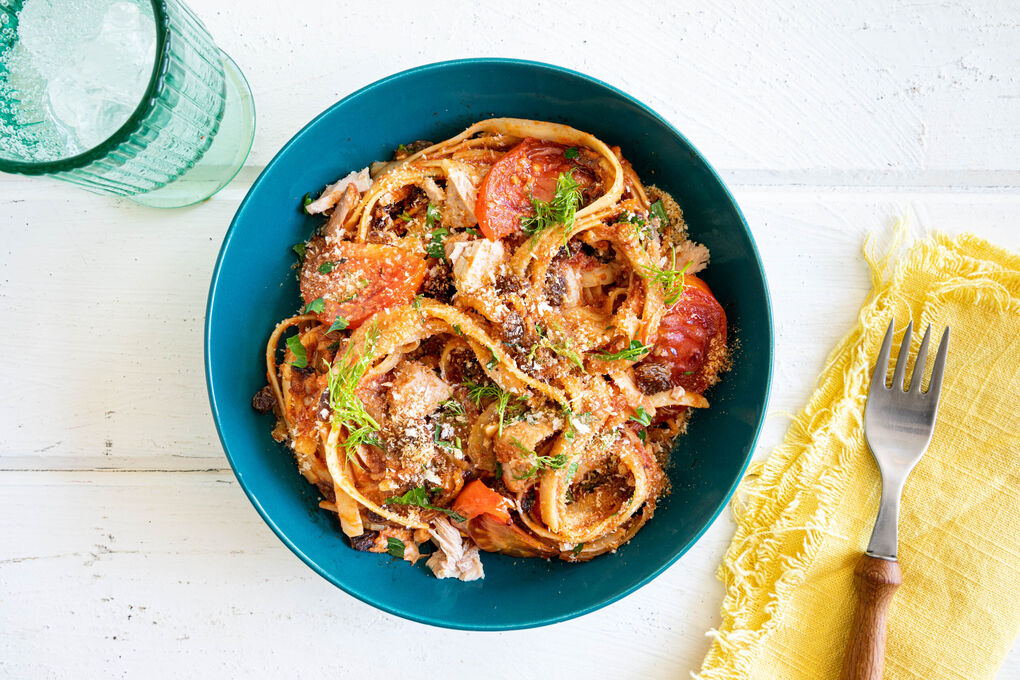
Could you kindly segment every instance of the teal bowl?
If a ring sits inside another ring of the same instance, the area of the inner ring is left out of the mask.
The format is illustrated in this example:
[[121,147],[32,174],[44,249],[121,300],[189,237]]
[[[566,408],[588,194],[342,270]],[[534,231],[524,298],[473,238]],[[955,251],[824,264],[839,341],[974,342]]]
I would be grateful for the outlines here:
[[[600,81],[566,69],[534,62],[496,59],[469,59],[426,65],[385,78],[344,98],[307,124],[279,152],[253,184],[228,229],[212,277],[206,317],[205,360],[209,398],[220,438],[240,485],[268,525],[293,552],[324,578],[358,599],[393,614],[427,624],[467,630],[508,630],[545,625],[585,614],[621,598],[657,576],[688,550],[725,506],[749,462],[762,421],[769,388],[773,352],[770,306],[764,273],[752,236],[733,198],[706,160],[665,120],[632,97]],[[302,196],[373,160],[386,158],[398,144],[420,139],[439,140],[455,135],[474,121],[495,116],[524,117],[568,124],[621,147],[642,178],[671,192],[681,205],[693,237],[711,248],[712,262],[704,277],[726,309],[737,348],[731,371],[707,394],[712,408],[694,414],[687,435],[678,441],[668,470],[673,487],[650,522],[619,551],[579,564],[483,554],[485,579],[468,583],[434,578],[421,561],[415,566],[388,556],[349,549],[333,516],[318,508],[318,492],[299,475],[289,450],[270,439],[271,419],[252,410],[250,398],[265,382],[263,357],[266,338],[277,321],[294,313],[299,304],[291,245],[307,238],[317,223],[297,210]],[[663,605],[683,608],[683,601]]]

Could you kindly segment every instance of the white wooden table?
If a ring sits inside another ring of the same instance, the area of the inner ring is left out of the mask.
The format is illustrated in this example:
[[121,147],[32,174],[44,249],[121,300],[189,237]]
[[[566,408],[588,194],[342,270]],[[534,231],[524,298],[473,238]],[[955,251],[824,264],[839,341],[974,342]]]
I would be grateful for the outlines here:
[[[723,592],[713,575],[733,529],[727,512],[680,562],[642,590],[597,613],[549,628],[509,633],[452,633],[397,619],[352,599],[311,572],[276,539],[244,497],[228,468],[209,414],[202,367],[202,328],[208,281],[222,235],[239,201],[268,159],[304,123],[343,95],[382,76],[422,63],[467,56],[510,56],[555,62],[609,81],[648,103],[683,131],[720,171],[746,213],[764,259],[773,297],[777,348],[771,405],[758,456],[780,440],[791,413],[804,402],[831,346],[849,329],[870,285],[860,248],[867,232],[885,233],[895,216],[912,212],[917,228],[977,232],[1013,249],[1020,246],[1020,6],[1009,2],[791,2],[779,9],[741,2],[691,2],[671,10],[654,1],[625,10],[619,2],[544,3],[513,10],[492,4],[351,3],[190,0],[220,45],[241,65],[255,92],[259,125],[250,162],[231,186],[201,206],[164,212],[94,196],[45,179],[1,178],[0,311],[7,361],[0,379],[0,677],[320,677],[398,677],[415,668],[452,678],[521,677],[537,669],[570,677],[678,678],[700,665]],[[1015,649],[999,678],[1020,678],[1020,651]]]

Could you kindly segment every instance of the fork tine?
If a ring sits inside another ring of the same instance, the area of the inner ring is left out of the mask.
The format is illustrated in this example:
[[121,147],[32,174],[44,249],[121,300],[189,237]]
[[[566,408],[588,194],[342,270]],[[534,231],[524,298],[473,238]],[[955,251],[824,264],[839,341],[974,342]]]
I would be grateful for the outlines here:
[[910,351],[910,343],[912,335],[912,322],[911,320],[905,330],[896,363],[894,374],[892,388],[898,390],[903,390],[905,373]]
[[942,384],[948,349],[950,334],[950,327],[947,326],[942,336],[937,352],[932,374],[926,394],[933,395],[937,402],[940,392]]
[[886,377],[888,369],[889,358],[891,353],[891,348],[895,327],[895,319],[891,319],[879,353],[877,357],[870,389],[875,390],[879,388],[885,388]]
[[926,360],[929,344],[931,332],[931,326],[929,324],[922,339],[917,356],[915,360],[910,382],[906,384],[905,390],[913,392],[919,393],[922,385],[926,364]]

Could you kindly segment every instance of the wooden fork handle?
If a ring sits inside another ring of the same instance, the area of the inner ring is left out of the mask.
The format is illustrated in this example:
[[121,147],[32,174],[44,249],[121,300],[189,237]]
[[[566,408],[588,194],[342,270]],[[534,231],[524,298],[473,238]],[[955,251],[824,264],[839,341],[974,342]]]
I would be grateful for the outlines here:
[[850,643],[845,657],[840,680],[881,680],[883,673],[886,639],[886,629],[888,609],[896,590],[901,583],[901,571],[898,561],[879,558],[864,554],[859,561],[855,570],[855,579],[858,595],[856,610],[851,628]]

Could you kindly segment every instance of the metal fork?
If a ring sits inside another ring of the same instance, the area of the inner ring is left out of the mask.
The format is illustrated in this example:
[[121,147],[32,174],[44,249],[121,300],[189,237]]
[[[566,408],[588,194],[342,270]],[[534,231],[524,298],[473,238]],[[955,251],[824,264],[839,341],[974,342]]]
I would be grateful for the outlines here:
[[949,342],[950,329],[946,326],[939,345],[927,392],[921,392],[931,331],[929,325],[921,342],[910,381],[904,383],[912,332],[912,322],[907,326],[898,355],[891,388],[885,385],[894,332],[894,321],[891,321],[879,352],[869,390],[864,421],[865,438],[880,471],[882,487],[880,506],[870,541],[855,570],[855,579],[858,589],[858,601],[851,632],[850,646],[844,661],[841,680],[879,680],[883,671],[888,607],[902,578],[897,558],[898,522],[900,501],[905,481],[930,444],[935,425]]

